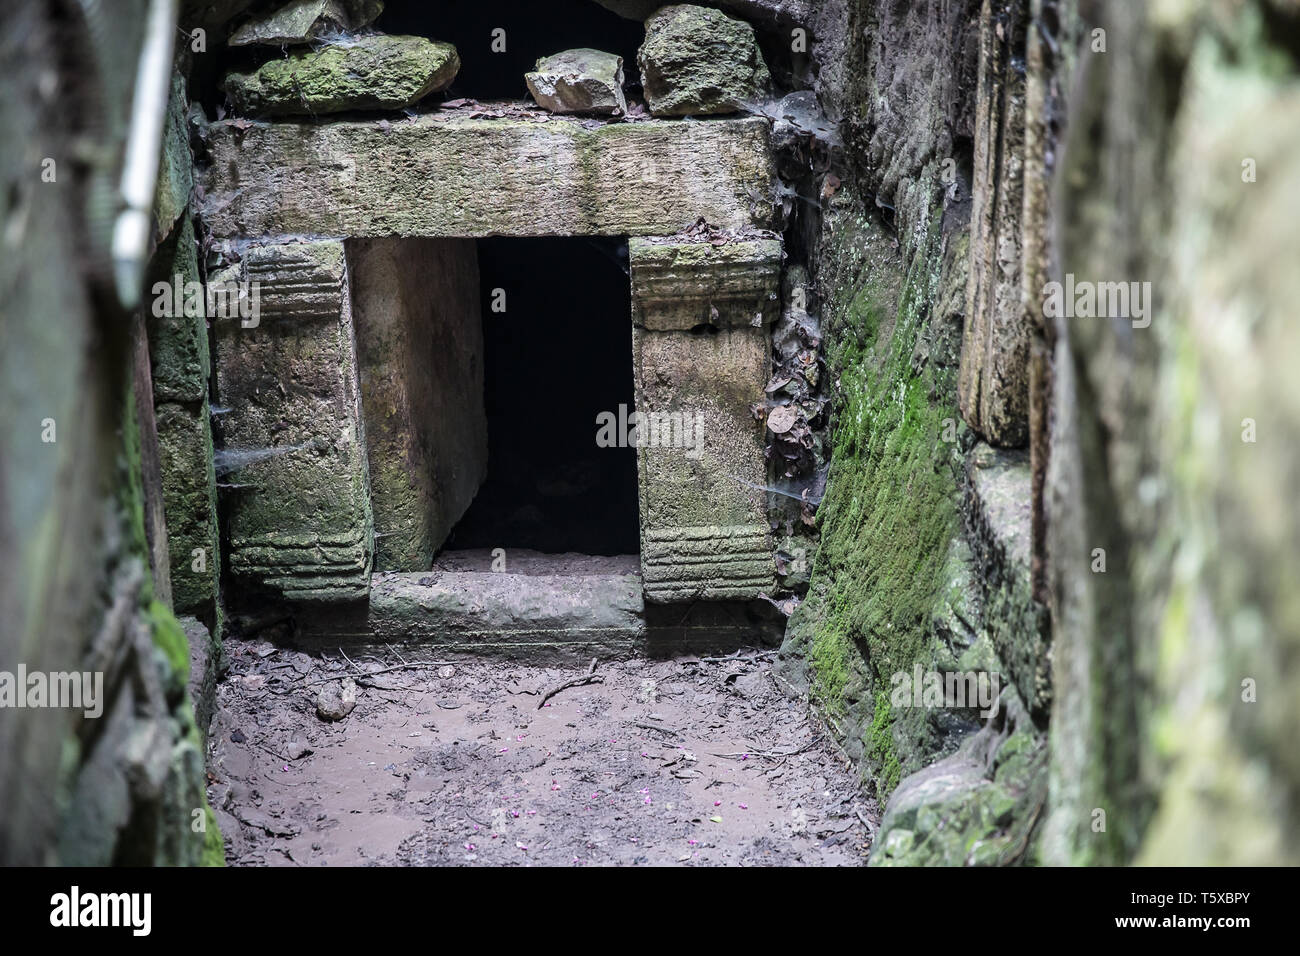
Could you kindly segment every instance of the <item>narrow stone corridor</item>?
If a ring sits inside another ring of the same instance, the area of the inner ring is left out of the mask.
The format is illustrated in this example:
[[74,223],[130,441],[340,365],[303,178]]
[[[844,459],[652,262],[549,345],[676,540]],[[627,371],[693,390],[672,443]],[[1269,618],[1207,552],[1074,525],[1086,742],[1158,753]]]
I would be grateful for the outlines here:
[[[1300,292],[1300,0],[7,0],[0,46],[0,799],[0,865],[136,868],[238,868],[217,898],[244,900],[261,867],[307,867],[295,890],[349,867],[991,867],[1016,913],[1055,920],[1058,883],[1025,877],[1019,868],[1140,869],[1300,864],[1300,390],[1295,383]],[[1168,885],[1073,904],[1068,928],[1168,894]],[[908,883],[866,873],[872,918]],[[77,884],[51,889],[67,901],[49,925],[77,927]],[[941,893],[906,891],[916,907],[961,896],[970,876]],[[1197,886],[1243,902],[1253,887]]]

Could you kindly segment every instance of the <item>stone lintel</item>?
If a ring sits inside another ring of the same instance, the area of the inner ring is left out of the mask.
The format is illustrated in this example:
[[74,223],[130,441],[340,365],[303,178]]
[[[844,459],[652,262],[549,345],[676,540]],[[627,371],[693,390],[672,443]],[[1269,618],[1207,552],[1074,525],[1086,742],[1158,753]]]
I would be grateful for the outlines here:
[[767,326],[780,312],[779,290],[783,246],[779,238],[735,240],[715,245],[707,241],[683,241],[673,238],[633,239],[628,243],[633,291],[633,321],[649,329],[690,329],[700,325]]
[[756,230],[774,226],[774,173],[768,122],[762,118],[590,123],[540,113],[534,118],[473,119],[456,112],[428,114],[409,119],[322,123],[222,121],[208,127],[211,162],[205,177],[205,222],[219,238],[294,233],[356,237],[412,236],[441,237],[580,235],[671,235],[703,218],[717,229]]

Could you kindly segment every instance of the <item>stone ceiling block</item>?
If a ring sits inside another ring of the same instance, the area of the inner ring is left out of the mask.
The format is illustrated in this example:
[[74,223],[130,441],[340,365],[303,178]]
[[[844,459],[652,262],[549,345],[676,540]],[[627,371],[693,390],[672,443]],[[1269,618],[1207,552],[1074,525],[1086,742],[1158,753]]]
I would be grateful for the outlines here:
[[220,84],[237,111],[249,115],[315,115],[353,110],[402,109],[451,84],[461,65],[455,46],[418,37],[371,34],[343,43],[294,50],[281,59],[272,59],[250,72],[229,72]]

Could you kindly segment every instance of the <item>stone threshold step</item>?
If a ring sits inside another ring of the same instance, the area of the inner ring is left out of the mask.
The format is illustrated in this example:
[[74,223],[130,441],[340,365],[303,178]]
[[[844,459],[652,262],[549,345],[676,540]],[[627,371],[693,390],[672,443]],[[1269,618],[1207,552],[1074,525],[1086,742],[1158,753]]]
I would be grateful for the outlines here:
[[493,553],[487,550],[447,552],[439,556],[432,570],[421,572],[377,572],[372,576],[369,602],[328,606],[301,605],[296,613],[299,645],[333,651],[336,647],[399,651],[404,659],[415,661],[457,654],[485,654],[506,659],[563,660],[735,651],[740,648],[777,645],[780,632],[766,606],[747,602],[704,602],[646,610],[637,555],[605,557],[576,554],[550,554],[510,548],[504,554],[506,570],[492,571]]

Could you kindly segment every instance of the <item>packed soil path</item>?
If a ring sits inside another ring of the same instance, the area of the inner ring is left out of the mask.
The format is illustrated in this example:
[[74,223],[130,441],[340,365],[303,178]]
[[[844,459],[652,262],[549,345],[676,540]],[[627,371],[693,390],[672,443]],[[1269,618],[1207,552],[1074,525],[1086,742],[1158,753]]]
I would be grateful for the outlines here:
[[[772,652],[742,652],[729,657],[601,662],[588,683],[563,689],[543,703],[547,691],[588,673],[589,667],[543,667],[480,659],[407,667],[394,651],[384,660],[319,657],[259,642],[233,640],[211,732],[210,797],[226,836],[229,861],[240,865],[862,865],[879,820],[876,806],[863,796],[854,773],[803,702],[782,692],[771,672]],[[343,720],[328,723],[317,716],[316,699],[321,688],[348,674],[358,678],[357,707]]]

